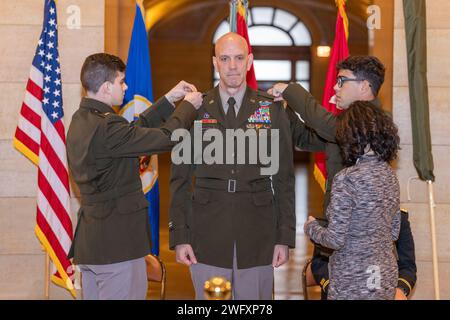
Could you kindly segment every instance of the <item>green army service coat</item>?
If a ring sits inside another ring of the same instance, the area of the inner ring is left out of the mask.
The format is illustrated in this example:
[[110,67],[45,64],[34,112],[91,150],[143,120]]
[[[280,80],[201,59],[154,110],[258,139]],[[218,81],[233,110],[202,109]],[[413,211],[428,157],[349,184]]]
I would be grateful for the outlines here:
[[[202,132],[206,134],[210,128],[221,132],[225,142],[226,129],[256,130],[259,140],[261,129],[279,129],[279,171],[271,176],[262,175],[260,169],[266,165],[259,162],[251,164],[249,160],[249,143],[245,143],[245,164],[225,164],[226,150],[224,150],[224,163],[207,164],[204,160],[200,163],[183,164],[173,164],[170,183],[171,196],[169,230],[170,249],[174,249],[177,244],[188,244],[192,246],[198,262],[224,268],[232,268],[234,248],[236,245],[237,265],[239,269],[272,264],[274,245],[279,244],[295,247],[295,180],[293,166],[293,151],[289,120],[280,103],[275,103],[272,97],[264,93],[247,88],[237,117],[232,126],[227,123],[221,103],[218,86],[207,93],[194,124],[202,124]],[[211,142],[203,141],[201,152],[205,151]],[[190,137],[194,135],[195,128],[191,128]],[[268,140],[269,149],[272,147],[270,138]],[[236,153],[231,156],[236,160]],[[258,139],[258,151],[260,146]]]
[[[74,258],[74,264],[89,264],[98,265],[115,263],[140,258],[150,253],[150,231],[147,211],[148,203],[143,193],[139,172],[139,156],[154,154],[170,150],[173,145],[169,135],[177,128],[189,128],[197,113],[191,104],[183,101],[176,111],[166,98],[162,98],[142,114],[136,122],[130,123],[124,118],[114,113],[111,107],[99,101],[83,97],[79,109],[74,113],[67,135],[67,148],[68,162],[71,175],[80,190],[81,204],[78,214],[78,222],[69,256]],[[162,124],[162,128],[156,128]]]

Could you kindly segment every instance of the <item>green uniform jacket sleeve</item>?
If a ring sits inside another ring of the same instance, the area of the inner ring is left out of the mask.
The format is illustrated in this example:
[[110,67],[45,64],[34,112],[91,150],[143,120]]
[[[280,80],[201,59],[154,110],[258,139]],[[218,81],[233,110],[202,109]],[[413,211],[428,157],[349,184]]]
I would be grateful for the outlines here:
[[145,111],[140,114],[138,120],[134,123],[139,126],[150,128],[155,128],[160,126],[164,122],[171,116],[175,109],[173,105],[164,97],[162,97],[149,108]]
[[192,208],[190,204],[192,200],[192,179],[193,169],[192,165],[186,164],[181,164],[179,165],[172,165],[170,182],[171,200],[169,216],[169,249],[174,250],[176,245],[185,244],[190,244],[189,215],[190,217]]
[[273,183],[275,194],[276,207],[278,212],[277,223],[277,228],[276,243],[289,246],[291,248],[295,247],[296,224],[295,207],[295,179],[293,161],[293,150],[289,119],[283,108],[279,103],[275,103],[273,107],[277,112],[273,113],[279,117],[272,122],[279,124],[279,133],[279,170],[273,177]]
[[192,213],[192,208],[191,204],[192,200],[192,180],[194,168],[194,165],[181,163],[182,164],[172,164],[171,166],[170,187],[170,191],[171,197],[169,215],[169,249],[174,250],[176,245],[185,244],[190,244],[189,216],[190,218]]
[[306,126],[304,122],[302,122],[295,112],[291,107],[287,106],[285,110],[290,122],[290,127],[292,135],[292,139],[294,147],[299,151],[318,152],[324,152],[326,145],[326,141],[319,137],[316,132],[312,129]]
[[415,255],[415,245],[410,225],[408,211],[402,210],[401,216],[400,231],[398,239],[396,242],[396,247],[398,256],[398,260],[399,278],[397,287],[402,288],[408,296],[413,288],[417,279],[417,271]]
[[307,126],[313,129],[321,138],[331,142],[336,142],[335,136],[336,132],[336,117],[325,109],[314,97],[301,86],[295,83],[290,83],[283,93],[283,97],[287,102],[302,118]]
[[189,128],[196,117],[197,113],[193,105],[184,100],[180,105],[167,120],[161,128],[148,128],[145,126],[154,125],[158,125],[162,123],[168,112],[163,100],[162,111],[157,110],[160,106],[156,106],[155,110],[145,114],[136,123],[128,123],[123,117],[113,114],[107,116],[103,125],[98,129],[103,130],[107,149],[110,151],[110,156],[114,158],[133,157],[169,151],[175,144],[170,138],[173,131],[179,128]]

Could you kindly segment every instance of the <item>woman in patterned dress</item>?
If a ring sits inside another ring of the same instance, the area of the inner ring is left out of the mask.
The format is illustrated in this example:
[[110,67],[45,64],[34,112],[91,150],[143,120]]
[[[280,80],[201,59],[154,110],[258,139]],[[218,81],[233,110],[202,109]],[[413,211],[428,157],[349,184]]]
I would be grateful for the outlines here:
[[328,299],[393,299],[398,278],[398,270],[394,246],[394,242],[398,237],[400,222],[400,196],[399,185],[396,175],[389,162],[396,158],[399,147],[399,140],[397,128],[390,117],[382,110],[369,102],[356,101],[344,112],[338,116],[336,135],[346,167],[334,177],[330,204],[326,213],[329,223],[327,227],[322,226],[311,216],[304,226],[305,233],[315,242],[334,250],[329,263],[330,278]]

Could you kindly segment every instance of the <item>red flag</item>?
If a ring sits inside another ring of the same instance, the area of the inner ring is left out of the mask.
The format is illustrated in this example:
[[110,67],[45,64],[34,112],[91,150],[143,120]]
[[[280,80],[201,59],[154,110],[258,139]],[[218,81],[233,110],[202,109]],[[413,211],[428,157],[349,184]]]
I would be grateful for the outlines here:
[[[329,63],[323,97],[322,104],[326,109],[334,114],[338,114],[341,111],[337,109],[335,104],[331,103],[330,100],[335,94],[333,87],[334,87],[338,73],[336,66],[339,62],[345,59],[349,56],[348,41],[348,20],[345,9],[345,0],[336,0],[336,4],[338,8],[335,37]],[[325,153],[316,153],[315,157],[314,176],[322,188],[325,192],[325,183],[327,175],[325,160]]]
[[68,289],[75,297],[75,289],[73,283],[73,270],[72,265],[67,256],[73,239],[72,224],[70,216],[70,191],[66,152],[65,130],[62,119],[64,114],[63,112],[58,44],[58,38],[56,6],[54,0],[45,1],[43,29],[31,67],[26,89],[25,96],[19,116],[19,121],[14,138],[14,146],[38,166],[38,182],[36,223],[35,232],[41,243],[57,270],[52,279],[55,283]]
[[[236,10],[231,9],[231,14],[236,14],[235,19],[229,19],[236,22],[236,26],[231,25],[231,30],[235,30],[235,32],[245,38],[249,49],[249,54],[252,53],[252,49],[249,40],[247,24],[246,20],[247,12],[246,5],[242,4],[242,0],[237,1],[237,6]],[[255,90],[258,88],[253,64],[247,74],[246,80],[248,86]]]

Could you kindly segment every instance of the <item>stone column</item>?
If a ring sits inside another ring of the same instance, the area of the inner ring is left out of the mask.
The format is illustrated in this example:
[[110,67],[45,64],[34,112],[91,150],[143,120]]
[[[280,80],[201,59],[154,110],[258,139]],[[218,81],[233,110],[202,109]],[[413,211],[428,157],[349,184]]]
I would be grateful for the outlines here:
[[136,0],[105,0],[105,52],[119,56],[126,64],[127,61],[128,53],[135,13]]
[[369,54],[376,56],[382,61],[386,68],[385,80],[378,96],[384,109],[388,111],[392,111],[392,95],[393,61],[393,43],[394,3],[393,1],[379,0],[374,0],[372,4],[378,6],[380,15],[380,29],[373,29],[373,46],[371,46],[369,40]]
[[[450,243],[449,239],[450,217],[450,127],[448,122],[450,118],[450,61],[448,57],[450,50],[450,22],[449,18],[450,2],[445,0],[427,0],[427,5],[428,77],[431,132],[436,180],[434,186],[436,207],[435,209],[437,234],[441,299],[450,299]],[[409,210],[411,223],[416,246],[416,256],[418,271],[418,279],[413,299],[434,299],[431,241],[427,184],[419,180],[412,181],[410,185],[411,202],[407,198],[407,188],[408,178],[417,175],[412,162],[412,143],[408,81],[405,36],[402,0],[395,0],[394,41],[393,109],[395,122],[399,125],[401,144],[401,149],[397,166],[397,171],[401,187],[401,205]]]

